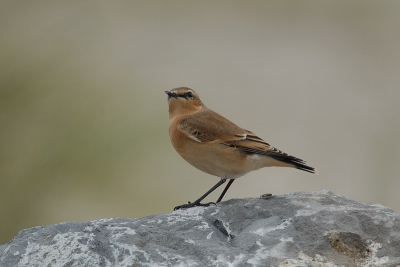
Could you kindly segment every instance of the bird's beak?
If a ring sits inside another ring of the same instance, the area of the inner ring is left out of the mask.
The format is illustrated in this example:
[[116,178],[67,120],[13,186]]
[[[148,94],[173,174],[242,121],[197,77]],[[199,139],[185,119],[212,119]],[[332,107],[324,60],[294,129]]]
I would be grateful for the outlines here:
[[166,91],[164,92],[168,95],[168,99],[170,99],[172,97],[177,98],[177,95],[174,93],[170,91]]

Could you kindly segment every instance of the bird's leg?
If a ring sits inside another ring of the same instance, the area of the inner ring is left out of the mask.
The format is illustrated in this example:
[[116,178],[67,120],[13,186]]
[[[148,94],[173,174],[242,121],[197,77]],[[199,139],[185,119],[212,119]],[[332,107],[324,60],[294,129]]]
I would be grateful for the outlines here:
[[192,203],[190,202],[187,204],[185,204],[175,207],[174,210],[189,208],[197,206],[208,206],[211,204],[215,204],[212,202],[203,204],[199,203],[212,192],[216,189],[221,185],[227,181],[225,180],[227,179],[223,178],[215,185],[202,196],[198,199]]
[[219,203],[222,199],[229,188],[234,181],[234,179],[230,179],[228,183],[220,196],[216,202],[217,203]]

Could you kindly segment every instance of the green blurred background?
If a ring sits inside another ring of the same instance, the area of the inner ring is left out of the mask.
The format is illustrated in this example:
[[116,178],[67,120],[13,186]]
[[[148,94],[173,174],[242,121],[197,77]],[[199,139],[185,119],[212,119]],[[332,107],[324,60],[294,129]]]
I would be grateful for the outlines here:
[[[319,177],[292,169],[269,168],[250,173],[236,181],[225,198],[257,197],[264,193],[282,194],[291,192],[324,189],[364,202],[379,203],[400,212],[400,102],[400,1],[347,1],[41,1],[0,1],[0,244],[7,242],[21,229],[67,221],[85,221],[111,217],[136,217],[172,211],[173,207],[197,198],[217,182],[217,178],[199,171],[182,160],[170,144],[168,133],[167,97],[163,91],[184,85],[195,89],[207,106],[260,136],[281,150],[304,159],[320,171]],[[219,191],[206,200],[213,201],[219,196]]]

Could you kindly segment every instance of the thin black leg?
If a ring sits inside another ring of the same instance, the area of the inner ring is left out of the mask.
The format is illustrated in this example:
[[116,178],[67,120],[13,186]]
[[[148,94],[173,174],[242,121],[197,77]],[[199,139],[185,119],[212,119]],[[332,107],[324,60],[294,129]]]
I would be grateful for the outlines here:
[[193,202],[193,204],[195,204],[199,203],[212,192],[216,189],[221,185],[226,182],[226,179],[221,179],[220,181],[209,190],[202,196],[200,198]]
[[230,179],[228,183],[220,196],[216,202],[217,203],[219,203],[222,199],[229,188],[234,181],[234,179]]
[[198,199],[192,203],[189,202],[189,204],[185,204],[175,207],[174,210],[176,210],[184,208],[188,208],[196,206],[208,206],[212,203],[203,204],[199,203],[212,192],[216,189],[221,185],[226,182],[226,179],[221,179],[220,181],[209,190],[202,196]]

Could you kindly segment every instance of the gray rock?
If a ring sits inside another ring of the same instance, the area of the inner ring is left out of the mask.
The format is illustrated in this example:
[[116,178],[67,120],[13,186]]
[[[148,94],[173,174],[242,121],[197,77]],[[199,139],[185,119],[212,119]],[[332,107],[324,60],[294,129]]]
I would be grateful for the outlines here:
[[135,219],[115,218],[86,222],[68,222],[23,230],[10,242],[0,246],[0,267],[29,266],[61,266],[65,267],[82,266],[254,266],[395,266],[400,265],[400,215],[387,208],[377,204],[366,204],[339,196],[327,191],[317,191],[309,193],[303,192],[277,196],[267,199],[234,199],[205,208],[199,207]]

